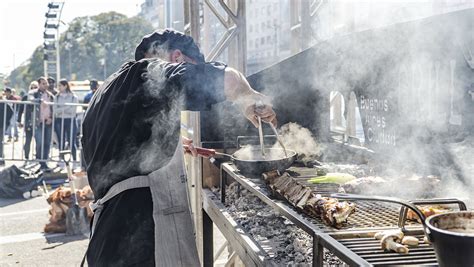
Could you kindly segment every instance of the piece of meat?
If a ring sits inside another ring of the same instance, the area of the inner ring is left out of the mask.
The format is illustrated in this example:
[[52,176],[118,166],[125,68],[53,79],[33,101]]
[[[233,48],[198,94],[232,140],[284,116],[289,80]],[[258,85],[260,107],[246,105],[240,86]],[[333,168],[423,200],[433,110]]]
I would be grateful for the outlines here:
[[308,190],[312,190],[301,185],[298,185],[298,189],[299,189],[297,193],[291,197],[289,198],[289,202],[293,204],[294,206],[298,206],[297,205],[302,197],[305,195]]
[[284,174],[276,178],[264,175],[263,177],[269,187],[275,195],[283,197],[291,204],[300,210],[311,216],[321,218],[325,224],[336,227],[340,227],[355,210],[355,204],[344,201],[339,203],[338,199],[326,197],[313,193],[311,188],[299,182],[287,173]]
[[296,185],[285,194],[285,198],[291,203],[294,205],[296,205],[299,199],[298,198],[298,197],[303,189],[304,187],[296,183]]
[[367,177],[357,178],[357,179],[347,182],[342,185],[343,188],[346,193],[359,194],[364,194],[369,195],[375,193],[377,193],[378,188],[387,184],[386,180],[380,177],[374,176],[369,176]]
[[[450,211],[449,209],[444,208],[440,206],[421,206],[419,207],[418,207],[422,213],[423,213],[426,218],[432,215],[444,213]],[[411,210],[408,210],[407,215],[407,220],[415,220],[419,222],[420,222],[420,220],[416,213]]]
[[301,210],[303,210],[303,208],[306,203],[311,195],[311,192],[312,190],[308,188],[304,188],[306,189],[302,190],[304,193],[300,200],[299,201],[296,205],[297,208]]

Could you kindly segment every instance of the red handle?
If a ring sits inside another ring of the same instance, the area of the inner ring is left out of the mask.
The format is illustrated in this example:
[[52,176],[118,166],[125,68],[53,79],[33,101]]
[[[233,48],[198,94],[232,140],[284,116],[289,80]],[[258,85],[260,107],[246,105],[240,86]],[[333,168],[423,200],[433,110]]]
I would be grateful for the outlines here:
[[[211,157],[215,155],[216,153],[217,152],[213,149],[209,149],[198,147],[194,147],[196,150],[198,155],[205,157]],[[190,152],[189,147],[188,145],[183,145],[183,147],[186,152]]]

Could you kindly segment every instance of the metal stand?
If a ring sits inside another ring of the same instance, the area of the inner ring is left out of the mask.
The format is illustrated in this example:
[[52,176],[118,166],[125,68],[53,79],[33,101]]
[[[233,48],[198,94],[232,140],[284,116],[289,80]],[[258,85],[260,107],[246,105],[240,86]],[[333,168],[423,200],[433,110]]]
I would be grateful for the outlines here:
[[212,267],[214,263],[214,259],[213,252],[214,251],[213,244],[213,223],[211,219],[204,209],[202,212],[203,224],[202,223],[203,229],[203,266],[206,267]]

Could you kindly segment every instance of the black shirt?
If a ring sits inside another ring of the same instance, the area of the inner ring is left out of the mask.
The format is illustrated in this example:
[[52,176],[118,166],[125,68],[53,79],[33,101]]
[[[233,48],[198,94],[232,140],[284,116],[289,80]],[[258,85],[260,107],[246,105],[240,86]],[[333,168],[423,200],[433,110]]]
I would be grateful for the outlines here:
[[94,192],[96,199],[103,197],[109,188],[114,184],[132,176],[145,175],[164,166],[171,158],[179,140],[180,118],[180,110],[187,110],[196,111],[208,109],[212,104],[225,100],[224,89],[224,73],[225,65],[213,62],[193,65],[188,63],[173,64],[157,59],[144,59],[137,62],[126,63],[120,70],[107,79],[94,95],[86,112],[83,124],[83,136],[82,141],[89,182]]

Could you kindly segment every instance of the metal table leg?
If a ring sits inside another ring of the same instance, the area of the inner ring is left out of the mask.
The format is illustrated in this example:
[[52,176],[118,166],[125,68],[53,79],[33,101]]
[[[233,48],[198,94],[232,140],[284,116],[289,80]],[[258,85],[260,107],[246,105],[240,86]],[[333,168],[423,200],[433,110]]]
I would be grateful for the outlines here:
[[206,267],[212,267],[213,265],[214,258],[213,247],[213,222],[205,210],[202,210],[203,224],[203,266]]
[[323,247],[320,243],[319,241],[319,237],[317,235],[313,234],[313,259],[312,266],[315,267],[322,267],[323,265],[324,248]]

